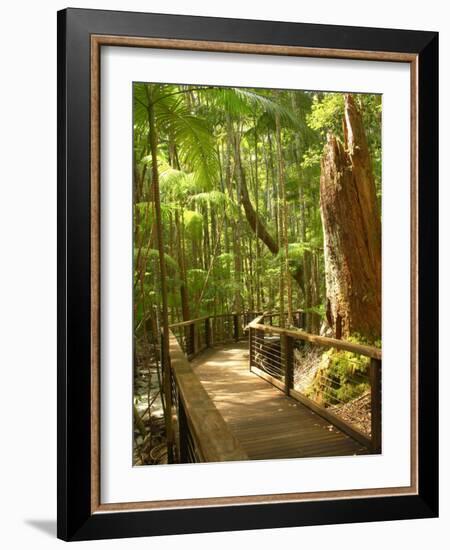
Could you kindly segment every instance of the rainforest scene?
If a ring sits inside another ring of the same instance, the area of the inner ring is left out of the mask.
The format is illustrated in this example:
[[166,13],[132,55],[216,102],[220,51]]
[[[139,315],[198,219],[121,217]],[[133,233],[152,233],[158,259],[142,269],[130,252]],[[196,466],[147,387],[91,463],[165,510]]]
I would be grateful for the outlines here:
[[133,369],[133,466],[182,463],[359,455],[381,453],[381,290],[382,96],[374,94],[141,83],[133,83],[133,270],[134,346]]

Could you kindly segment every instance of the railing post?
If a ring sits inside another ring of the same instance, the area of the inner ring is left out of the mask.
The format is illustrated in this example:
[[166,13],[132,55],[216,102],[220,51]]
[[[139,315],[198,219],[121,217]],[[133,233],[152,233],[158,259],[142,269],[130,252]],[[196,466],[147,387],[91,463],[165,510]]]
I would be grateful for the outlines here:
[[211,332],[210,319],[211,318],[207,317],[204,322],[205,322],[205,344],[207,348],[211,347]]
[[164,330],[161,330],[160,337],[160,354],[163,391],[165,398],[165,423],[168,458],[168,463],[170,464],[174,462],[174,445],[173,422],[173,402],[172,397],[173,389],[172,385],[173,381],[173,375],[171,367],[170,356],[165,345]]
[[255,329],[251,328],[249,328],[249,370],[254,364],[254,337]]
[[178,402],[178,414],[179,436],[179,461],[181,464],[189,462],[188,439],[188,426],[183,404],[181,398],[180,398]]
[[306,314],[303,310],[301,313],[300,323],[301,325],[300,329],[301,328],[306,329]]
[[283,333],[281,336],[281,350],[282,356],[284,352],[283,360],[285,377],[285,391],[286,395],[289,395],[289,391],[293,386],[293,367],[294,363],[293,358],[293,340],[288,335]]
[[185,326],[181,328],[181,331],[184,332],[184,341],[185,343],[183,351],[188,356],[190,353],[190,326]]
[[381,451],[382,442],[381,438],[382,420],[381,399],[382,395],[381,380],[381,368],[382,364],[380,360],[372,358],[370,362],[370,373],[371,395],[371,431],[372,451],[379,454]]
[[234,340],[237,342],[239,339],[239,331],[238,314],[234,313],[236,314],[233,314],[233,328]]
[[195,355],[196,349],[196,337],[195,324],[194,322],[189,325],[189,342],[188,355]]
[[296,319],[295,324],[296,328],[303,328],[302,325],[302,313],[301,311],[297,311],[296,314]]

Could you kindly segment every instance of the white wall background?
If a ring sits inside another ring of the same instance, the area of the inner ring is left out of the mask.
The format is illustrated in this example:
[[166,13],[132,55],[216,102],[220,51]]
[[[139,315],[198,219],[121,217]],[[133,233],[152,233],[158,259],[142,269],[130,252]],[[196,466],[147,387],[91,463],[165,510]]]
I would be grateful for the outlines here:
[[[63,543],[55,539],[56,489],[56,10],[66,7],[66,3],[55,0],[38,3],[28,1],[3,5],[0,39],[1,72],[0,101],[0,251],[2,259],[0,273],[0,449],[0,541],[3,548],[52,548]],[[374,3],[351,0],[313,2],[232,0],[213,2],[206,0],[102,1],[77,1],[76,7],[143,11],[169,13],[432,30],[440,31],[441,158],[445,160],[450,149],[450,138],[444,123],[449,123],[450,71],[450,20],[444,3],[438,0],[399,2],[380,0]],[[181,543],[187,548],[222,548],[252,546],[263,548],[285,545],[353,550],[401,546],[417,549],[433,544],[439,549],[439,539],[448,540],[450,532],[449,433],[450,409],[446,389],[450,384],[450,376],[444,347],[449,326],[442,313],[441,411],[441,519],[357,525],[314,527],[249,532],[196,535],[157,538],[83,543],[83,547],[133,548],[178,548]],[[449,167],[441,163],[441,281],[448,279],[450,218],[447,211],[450,202]],[[441,284],[441,312],[450,308],[448,285]]]

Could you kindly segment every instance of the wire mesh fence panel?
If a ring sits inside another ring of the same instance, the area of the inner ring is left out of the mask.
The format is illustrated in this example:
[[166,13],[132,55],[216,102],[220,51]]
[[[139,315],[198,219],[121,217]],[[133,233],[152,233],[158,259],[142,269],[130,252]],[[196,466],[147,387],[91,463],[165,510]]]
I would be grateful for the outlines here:
[[270,375],[278,379],[283,380],[285,375],[284,368],[284,360],[285,356],[281,348],[281,341],[279,337],[275,336],[267,336],[263,333],[255,330],[252,340],[253,351],[252,355],[255,366]]

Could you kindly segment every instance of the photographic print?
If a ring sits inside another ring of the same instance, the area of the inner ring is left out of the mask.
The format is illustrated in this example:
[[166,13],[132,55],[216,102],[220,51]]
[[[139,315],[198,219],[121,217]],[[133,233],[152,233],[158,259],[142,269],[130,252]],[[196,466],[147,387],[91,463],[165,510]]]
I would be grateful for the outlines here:
[[382,190],[381,95],[133,82],[133,194],[133,336],[134,340],[133,405],[133,466],[187,463],[362,455],[381,453],[381,310],[381,202]]
[[58,537],[69,541],[435,517],[438,513],[438,297],[437,286],[438,132],[438,36],[436,32],[94,10],[68,9],[58,12]]

